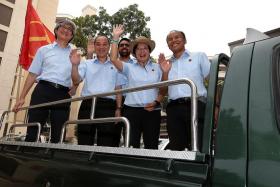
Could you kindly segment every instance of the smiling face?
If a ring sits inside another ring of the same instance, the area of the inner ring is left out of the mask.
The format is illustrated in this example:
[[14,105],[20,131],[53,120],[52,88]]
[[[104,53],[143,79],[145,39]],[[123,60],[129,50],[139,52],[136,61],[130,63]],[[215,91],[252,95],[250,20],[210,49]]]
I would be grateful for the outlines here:
[[142,64],[144,64],[149,60],[150,56],[150,50],[148,45],[143,43],[139,43],[139,45],[138,43],[135,49],[135,56],[138,62]]
[[94,46],[97,58],[107,58],[109,52],[110,46],[108,38],[105,36],[97,36],[97,37],[94,42]]
[[63,24],[59,26],[57,30],[55,30],[57,39],[63,41],[67,42],[67,43],[72,39],[73,35],[73,29],[71,25],[67,24]]
[[167,43],[170,50],[175,54],[181,53],[185,51],[185,48],[186,40],[183,33],[182,33],[178,31],[173,31],[169,33],[166,40],[167,40]]
[[129,57],[130,53],[130,45],[129,41],[125,40],[123,40],[118,44],[118,48],[119,54],[121,57]]

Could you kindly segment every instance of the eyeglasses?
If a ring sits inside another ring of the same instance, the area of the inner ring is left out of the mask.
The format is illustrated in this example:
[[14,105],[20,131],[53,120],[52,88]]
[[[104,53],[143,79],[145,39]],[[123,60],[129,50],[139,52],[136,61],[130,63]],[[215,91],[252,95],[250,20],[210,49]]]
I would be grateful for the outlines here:
[[124,43],[126,44],[119,44],[119,47],[129,47],[131,45]]
[[66,25],[61,25],[62,28],[67,30],[68,31],[73,32],[73,28],[72,27],[65,24]]
[[148,48],[136,48],[136,51],[148,51],[150,49]]

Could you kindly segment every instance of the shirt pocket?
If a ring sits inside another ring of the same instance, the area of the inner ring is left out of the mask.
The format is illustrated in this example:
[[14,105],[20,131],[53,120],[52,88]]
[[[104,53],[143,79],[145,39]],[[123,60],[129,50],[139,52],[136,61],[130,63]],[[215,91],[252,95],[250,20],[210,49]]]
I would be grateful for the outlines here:
[[54,57],[55,57],[56,54],[55,51],[51,51],[53,50],[49,51],[48,52],[44,54],[44,60],[48,60]]

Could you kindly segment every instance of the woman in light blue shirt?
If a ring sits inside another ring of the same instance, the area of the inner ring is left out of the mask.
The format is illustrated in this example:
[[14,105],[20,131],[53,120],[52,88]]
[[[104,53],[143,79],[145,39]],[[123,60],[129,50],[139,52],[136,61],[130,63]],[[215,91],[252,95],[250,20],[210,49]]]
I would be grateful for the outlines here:
[[[160,110],[160,103],[162,99],[162,95],[159,93],[159,89],[155,88],[152,89],[128,93],[126,95],[124,106],[124,116],[128,118],[131,126],[130,146],[136,148],[140,147],[141,134],[143,133],[144,149],[158,149],[158,141],[160,129],[160,123],[161,119]],[[118,25],[113,28],[113,39],[111,47],[111,61],[120,72],[128,78],[128,87],[135,87],[143,85],[155,83],[161,81],[162,73],[158,64],[151,62],[150,55],[155,46],[155,42],[145,37],[139,37],[131,43],[131,50],[133,55],[136,59],[136,63],[124,63],[117,58],[118,50],[117,46],[120,35],[124,32],[122,25]]]

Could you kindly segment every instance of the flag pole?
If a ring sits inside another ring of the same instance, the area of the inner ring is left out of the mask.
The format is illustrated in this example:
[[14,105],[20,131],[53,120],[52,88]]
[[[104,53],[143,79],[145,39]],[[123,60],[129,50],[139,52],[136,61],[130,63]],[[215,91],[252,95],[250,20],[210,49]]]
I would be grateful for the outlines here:
[[[21,86],[22,74],[22,66],[18,64],[17,70],[18,68],[16,75],[17,82],[16,86],[17,84],[16,94],[16,98],[15,98],[17,102],[19,99],[20,93],[21,89],[20,91]],[[17,120],[17,113],[14,113],[14,117],[13,124],[16,124]]]

